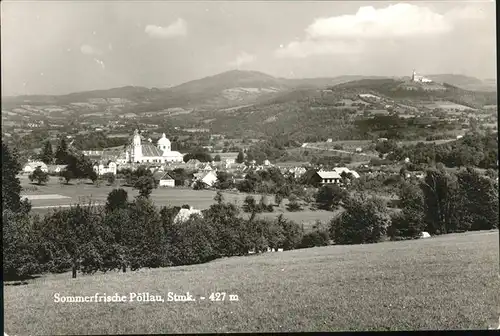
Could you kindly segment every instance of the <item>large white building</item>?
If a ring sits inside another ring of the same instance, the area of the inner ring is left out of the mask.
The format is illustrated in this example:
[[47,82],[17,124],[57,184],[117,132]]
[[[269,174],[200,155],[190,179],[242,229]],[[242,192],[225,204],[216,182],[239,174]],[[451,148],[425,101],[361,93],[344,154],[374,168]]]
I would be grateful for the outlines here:
[[414,82],[428,83],[432,82],[432,80],[427,78],[423,76],[417,75],[417,74],[414,69],[413,71],[412,78],[413,83]]
[[176,151],[171,151],[171,142],[166,137],[164,132],[162,136],[157,142],[156,146],[149,142],[142,142],[141,137],[138,130],[135,130],[132,142],[128,147],[126,151],[126,161],[130,163],[155,163],[178,162],[183,162],[183,155]]

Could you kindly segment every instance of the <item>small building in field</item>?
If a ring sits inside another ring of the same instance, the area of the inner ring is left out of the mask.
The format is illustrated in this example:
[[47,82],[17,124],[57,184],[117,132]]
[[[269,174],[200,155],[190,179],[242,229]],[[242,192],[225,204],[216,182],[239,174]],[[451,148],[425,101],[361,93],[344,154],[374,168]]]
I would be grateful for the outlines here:
[[168,173],[164,173],[159,179],[159,183],[158,186],[161,187],[175,187],[175,181]]
[[341,178],[340,174],[338,172],[334,171],[320,171],[322,170],[318,171],[314,177],[314,178],[318,183],[322,185],[335,183],[336,184],[340,182]]
[[42,171],[47,173],[48,171],[48,167],[44,162],[38,161],[30,161],[32,162],[28,162],[23,168],[23,173],[27,174],[31,174],[36,168],[40,167],[40,168]]

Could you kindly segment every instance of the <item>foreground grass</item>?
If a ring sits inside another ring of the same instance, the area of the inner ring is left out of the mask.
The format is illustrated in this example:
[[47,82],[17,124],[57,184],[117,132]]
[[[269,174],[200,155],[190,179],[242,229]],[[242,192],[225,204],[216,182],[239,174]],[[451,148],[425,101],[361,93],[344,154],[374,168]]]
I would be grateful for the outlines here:
[[[4,290],[5,331],[9,334],[71,334],[240,332],[364,330],[467,329],[485,329],[499,319],[500,289],[498,275],[498,232],[482,232],[443,236],[426,240],[381,243],[372,245],[334,246],[219,260],[207,264],[123,273],[101,274],[70,279],[70,274],[50,275],[33,280],[26,286],[6,286]],[[208,301],[151,303],[53,303],[53,295],[84,295],[144,292],[166,296],[169,291],[179,294],[188,291],[196,296],[207,296],[216,291],[239,295],[239,302],[212,302]]]

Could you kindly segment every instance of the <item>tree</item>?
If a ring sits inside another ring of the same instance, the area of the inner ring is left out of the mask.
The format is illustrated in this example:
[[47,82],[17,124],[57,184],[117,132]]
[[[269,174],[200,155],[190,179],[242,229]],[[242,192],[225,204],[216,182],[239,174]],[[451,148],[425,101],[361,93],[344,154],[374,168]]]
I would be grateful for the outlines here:
[[347,197],[344,204],[345,211],[331,221],[331,232],[334,233],[334,239],[337,244],[351,244],[374,243],[379,242],[385,234],[386,230],[390,223],[390,217],[385,204],[381,199],[374,197],[369,198],[362,194]]
[[44,147],[40,156],[41,161],[45,163],[46,164],[50,164],[52,163],[54,159],[54,155],[50,141],[46,141],[44,145]]
[[438,169],[427,169],[425,178],[420,184],[424,197],[424,203],[426,227],[426,231],[432,234],[442,234],[455,231],[455,229],[459,223],[460,206],[459,202],[460,198],[458,194],[458,186],[456,180],[442,168]]
[[424,212],[424,199],[422,191],[417,185],[408,182],[402,184],[399,191],[399,205],[402,211],[392,216],[390,228],[388,230],[388,234],[392,239],[401,238],[407,238],[411,239],[418,238],[421,232],[425,229]]
[[292,221],[285,219],[283,215],[281,214],[277,217],[276,222],[282,229],[283,239],[281,243],[281,247],[285,250],[290,250],[296,248],[302,240],[303,233],[299,225]]
[[113,211],[117,209],[126,209],[128,205],[128,194],[124,189],[120,188],[121,189],[114,189],[109,193],[107,197],[107,201],[105,207],[106,211],[109,212]]
[[68,157],[69,155],[68,146],[65,139],[61,138],[57,149],[55,153],[55,158],[56,164],[68,164]]
[[113,185],[115,183],[116,179],[116,175],[110,172],[109,172],[105,174],[104,173],[103,178],[105,178],[109,185]]
[[465,170],[457,173],[457,180],[459,188],[459,192],[464,209],[467,213],[467,217],[470,221],[471,226],[470,230],[490,230],[498,227],[498,216],[499,212],[498,197],[498,187],[495,181],[487,177],[481,175],[475,170],[469,167]]
[[196,180],[193,186],[194,191],[195,190],[203,190],[207,188],[208,187],[206,183],[201,180]]
[[256,212],[257,210],[257,206],[255,198],[253,196],[247,195],[244,201],[243,208],[244,211],[249,213]]
[[332,211],[338,208],[342,201],[347,195],[347,192],[341,188],[337,185],[331,184],[326,184],[321,187],[318,191],[316,195],[316,201],[319,208],[325,210]]
[[224,203],[224,198],[223,194],[219,191],[217,191],[216,196],[215,195],[214,200],[218,203],[216,204],[220,204]]
[[278,207],[282,205],[281,204],[283,200],[283,196],[281,194],[277,193],[275,196],[275,202]]
[[289,198],[289,202],[287,205],[287,210],[291,212],[293,212],[302,211],[303,209],[301,205],[298,200],[297,196],[293,195],[292,194]]
[[140,176],[135,182],[133,186],[135,189],[139,190],[139,195],[142,197],[149,198],[150,195],[155,187],[155,182],[152,176]]
[[187,162],[192,159],[196,159],[200,161],[201,162],[209,162],[213,161],[211,156],[206,150],[202,148],[198,148],[189,153],[185,155],[184,156],[182,161]]
[[217,172],[216,173],[217,177],[217,181],[215,185],[217,189],[229,189],[234,187],[232,176],[230,173],[223,171],[219,171]]
[[166,240],[166,234],[163,221],[160,214],[154,204],[149,198],[143,197],[137,197],[129,206],[129,223],[130,227],[127,231],[127,239],[130,252],[129,258],[131,270],[134,270],[145,267],[163,267],[169,265],[168,247]]
[[187,265],[208,262],[218,257],[216,239],[218,233],[215,232],[212,226],[204,219],[197,217],[192,217],[181,224],[177,224],[174,241],[175,241],[175,254],[170,256],[174,265]]
[[43,240],[47,242],[46,247],[50,255],[57,256],[57,259],[52,258],[52,262],[56,262],[61,266],[52,265],[65,271],[66,264],[70,266],[72,270],[72,278],[76,278],[78,269],[84,273],[92,273],[98,270],[102,267],[102,260],[100,255],[100,251],[106,248],[106,243],[103,239],[103,229],[99,209],[90,204],[87,206],[74,206],[68,209],[64,209],[51,213],[45,217],[44,224],[41,228],[41,233]]
[[221,161],[221,156],[220,155],[216,155],[214,158],[214,161],[219,162]]
[[236,163],[240,164],[244,162],[245,158],[244,153],[241,151],[240,151],[237,156],[236,161],[235,159]]
[[36,181],[40,185],[44,184],[44,183],[48,182],[49,178],[49,174],[43,171],[42,171],[40,167],[37,167],[29,176],[29,178],[31,182]]
[[15,212],[19,211],[21,207],[21,200],[20,196],[21,188],[20,182],[16,175],[21,171],[21,165],[19,164],[17,152],[8,148],[6,144],[2,141],[2,209],[5,210],[9,209]]
[[73,172],[67,169],[64,169],[60,174],[61,177],[65,179],[66,184],[69,184],[70,180],[74,178],[74,176]]
[[3,274],[4,280],[13,280],[26,277],[35,274],[41,270],[37,257],[39,251],[37,251],[37,236],[33,227],[33,223],[27,214],[15,213],[8,209],[4,209],[3,213],[2,222],[3,244],[2,248],[3,254]]

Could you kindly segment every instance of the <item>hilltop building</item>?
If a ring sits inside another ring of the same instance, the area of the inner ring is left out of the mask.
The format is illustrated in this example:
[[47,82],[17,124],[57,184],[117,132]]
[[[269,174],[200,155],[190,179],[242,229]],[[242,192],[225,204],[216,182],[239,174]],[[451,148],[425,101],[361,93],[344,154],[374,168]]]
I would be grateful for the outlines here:
[[423,76],[417,75],[417,74],[414,69],[413,71],[411,81],[414,82],[425,83],[429,83],[433,82],[433,81]]

